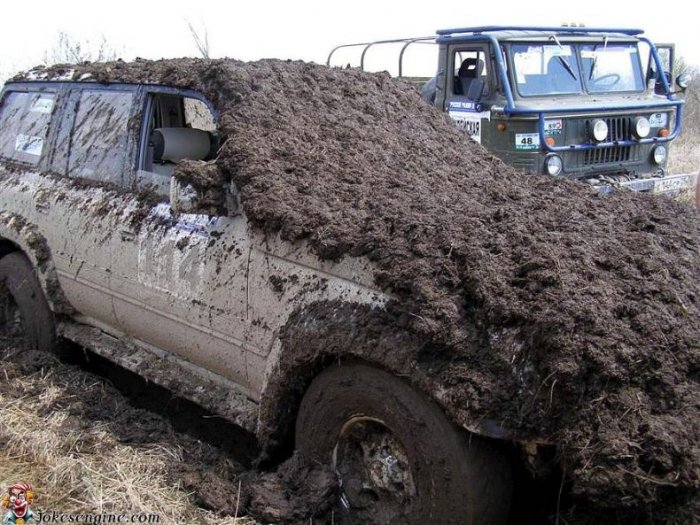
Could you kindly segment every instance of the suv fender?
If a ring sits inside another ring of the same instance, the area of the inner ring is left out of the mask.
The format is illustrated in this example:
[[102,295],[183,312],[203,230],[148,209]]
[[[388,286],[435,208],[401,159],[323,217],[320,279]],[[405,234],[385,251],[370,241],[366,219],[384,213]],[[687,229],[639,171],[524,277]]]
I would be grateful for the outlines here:
[[402,315],[364,304],[336,301],[320,301],[306,306],[294,312],[280,331],[278,340],[268,359],[265,384],[262,393],[257,432],[264,458],[282,444],[291,442],[295,422],[302,398],[313,379],[330,366],[341,361],[363,363],[385,371],[404,379],[418,391],[436,402],[450,419],[469,432],[496,439],[509,439],[508,433],[493,422],[470,418],[464,407],[454,406],[440,396],[441,384],[430,371],[430,363],[425,354],[428,342],[402,328]]
[[21,251],[29,259],[36,271],[37,276],[46,297],[53,312],[57,314],[72,314],[76,312],[67,300],[59,283],[58,276],[52,258],[48,243],[35,224],[29,222],[19,215],[7,212],[0,212],[0,257],[14,251]]

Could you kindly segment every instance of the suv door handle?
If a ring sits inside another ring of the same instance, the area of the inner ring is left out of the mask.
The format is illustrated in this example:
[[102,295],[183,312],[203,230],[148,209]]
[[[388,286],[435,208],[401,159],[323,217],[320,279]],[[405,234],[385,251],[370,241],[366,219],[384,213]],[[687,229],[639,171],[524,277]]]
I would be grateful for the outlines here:
[[36,211],[43,214],[48,214],[50,211],[50,207],[51,209],[50,203],[43,201],[36,201],[35,203],[35,207]]
[[137,235],[135,231],[130,229],[124,229],[120,231],[120,237],[122,241],[127,241],[125,242],[133,241],[135,240]]

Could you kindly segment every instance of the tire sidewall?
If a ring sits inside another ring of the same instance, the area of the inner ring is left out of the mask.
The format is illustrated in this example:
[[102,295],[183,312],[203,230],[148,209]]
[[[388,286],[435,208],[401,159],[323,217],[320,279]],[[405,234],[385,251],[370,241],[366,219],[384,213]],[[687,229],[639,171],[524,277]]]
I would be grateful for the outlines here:
[[45,297],[39,280],[31,263],[27,257],[17,251],[4,256],[0,261],[0,281],[13,298],[21,314],[25,331],[25,338],[27,347],[44,351],[55,351],[56,345],[55,324],[52,312]]
[[303,457],[329,464],[341,431],[346,423],[359,416],[380,420],[402,444],[408,456],[417,492],[416,503],[407,513],[413,523],[476,524],[479,513],[478,506],[470,487],[475,475],[471,472],[463,433],[447,419],[439,407],[401,380],[381,370],[362,364],[332,367],[313,381],[302,402],[296,430],[297,449]]

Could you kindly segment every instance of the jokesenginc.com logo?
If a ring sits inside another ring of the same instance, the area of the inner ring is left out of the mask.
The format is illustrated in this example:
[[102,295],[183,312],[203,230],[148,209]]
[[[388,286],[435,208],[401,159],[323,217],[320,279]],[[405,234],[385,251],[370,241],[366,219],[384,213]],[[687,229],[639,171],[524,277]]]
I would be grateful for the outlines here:
[[34,501],[35,495],[31,484],[23,482],[21,483],[16,483],[9,488],[7,493],[2,498],[2,508],[7,510],[1,525],[24,525],[31,521],[36,521],[34,514],[29,507]]

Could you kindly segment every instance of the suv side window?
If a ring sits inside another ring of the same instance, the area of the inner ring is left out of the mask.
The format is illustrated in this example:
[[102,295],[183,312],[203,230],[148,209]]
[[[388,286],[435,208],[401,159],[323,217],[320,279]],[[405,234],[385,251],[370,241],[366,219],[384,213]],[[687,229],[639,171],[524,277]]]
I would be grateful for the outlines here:
[[72,177],[80,177],[102,182],[110,182],[123,185],[125,164],[127,157],[128,126],[133,99],[133,92],[127,92],[84,89],[80,94],[70,141],[68,165],[68,174]]
[[8,92],[4,98],[0,110],[0,157],[7,160],[20,162],[32,165],[37,165],[44,151],[55,100],[55,94],[46,92]]
[[137,176],[137,186],[142,189],[149,189],[166,198],[169,196],[170,180],[177,163],[182,160],[210,160],[218,149],[218,138],[214,116],[205,102],[199,99],[178,94],[160,93],[150,93],[147,106],[148,111],[142,136],[141,154]]

